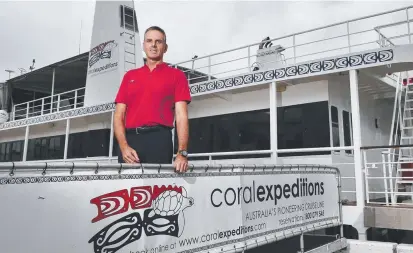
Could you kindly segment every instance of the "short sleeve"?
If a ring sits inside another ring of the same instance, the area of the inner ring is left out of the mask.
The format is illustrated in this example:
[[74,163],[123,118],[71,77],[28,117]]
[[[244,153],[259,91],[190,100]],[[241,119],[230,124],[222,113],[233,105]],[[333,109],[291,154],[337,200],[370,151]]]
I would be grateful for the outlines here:
[[115,99],[115,103],[120,103],[127,104],[127,95],[128,77],[128,73],[126,73],[123,78],[117,94]]
[[189,104],[191,101],[191,96],[189,87],[189,83],[185,75],[182,71],[178,70],[176,75],[175,92],[175,102],[185,101]]

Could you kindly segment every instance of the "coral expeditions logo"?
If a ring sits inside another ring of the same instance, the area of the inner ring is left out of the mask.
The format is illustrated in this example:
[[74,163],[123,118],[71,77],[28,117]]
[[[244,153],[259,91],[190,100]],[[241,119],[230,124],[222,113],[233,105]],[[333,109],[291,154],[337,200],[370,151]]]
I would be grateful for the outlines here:
[[98,215],[90,222],[95,223],[101,221],[109,217],[127,212],[129,208],[136,210],[144,209],[143,218],[139,212],[133,212],[111,223],[102,229],[89,240],[89,244],[93,242],[94,252],[96,253],[109,252],[114,253],[125,246],[140,239],[144,231],[146,236],[167,235],[176,237],[180,237],[183,232],[185,224],[185,219],[183,211],[194,204],[194,199],[187,196],[186,188],[175,186],[156,186],[144,186],[134,187],[129,190],[125,189],[105,194],[95,198],[91,199],[90,203],[96,205],[98,210]]
[[[106,59],[112,59],[113,54],[114,50],[117,46],[117,44],[114,40],[110,40],[105,42],[98,45],[90,50],[88,63],[89,67],[90,68],[101,60]],[[91,74],[103,71],[104,70],[118,66],[118,62],[110,62],[103,66],[102,66],[92,69],[90,69],[88,73]]]

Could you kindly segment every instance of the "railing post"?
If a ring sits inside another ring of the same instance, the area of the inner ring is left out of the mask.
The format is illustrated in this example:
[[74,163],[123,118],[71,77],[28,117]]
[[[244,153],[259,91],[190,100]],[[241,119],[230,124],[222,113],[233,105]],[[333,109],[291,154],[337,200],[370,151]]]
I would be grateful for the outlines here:
[[60,110],[60,94],[58,95],[57,106],[57,112],[61,111]]
[[26,114],[26,118],[29,118],[30,104],[31,103],[27,102]]
[[[366,156],[367,156],[365,149],[364,151],[363,149],[362,154],[364,162],[364,169],[365,171],[364,176],[365,186],[366,198],[366,202],[369,203],[369,197],[370,199],[369,192],[368,175],[368,169],[367,160]],[[357,190],[357,187],[356,188]]]
[[208,59],[208,80],[211,80],[211,56],[209,56]]
[[354,154],[354,163],[356,183],[356,191],[357,207],[364,208],[365,204],[365,190],[363,186],[363,173],[361,151],[361,137],[360,114],[359,97],[358,78],[358,74],[357,70],[353,69],[349,70],[350,92],[350,97],[351,107],[353,138],[354,142],[353,146]]
[[[388,159],[389,165],[387,168],[388,168],[389,172],[388,172],[390,180],[389,183],[390,183],[391,199],[392,204],[396,204],[395,193],[396,190],[394,189],[393,184],[393,177],[392,179],[393,171],[393,166],[396,166],[397,169],[398,164],[393,164],[393,161],[396,161],[396,159],[392,158],[391,159],[392,155],[390,152],[386,155],[388,155]],[[396,176],[397,177],[397,174],[396,172]],[[396,178],[396,180],[398,179]]]
[[75,90],[74,105],[74,109],[78,108],[77,107],[77,100],[78,90]]
[[408,34],[409,44],[411,44],[410,28],[410,27],[409,12],[408,14],[409,9],[407,7],[406,9],[407,25],[408,30]]
[[44,105],[44,98],[42,98],[41,102],[42,100],[41,109],[41,115],[43,115]]
[[251,72],[251,60],[250,57],[251,59],[250,53],[251,55],[250,50],[250,46],[248,46],[248,72]]
[[66,119],[66,127],[65,136],[64,151],[64,155],[63,160],[66,160],[67,159],[68,147],[69,138],[70,128],[70,118],[68,119]]
[[294,65],[296,62],[296,46],[295,39],[295,35],[293,35],[293,53]]
[[[388,196],[388,191],[389,191],[387,183],[387,175],[386,171],[387,167],[386,156],[383,151],[382,154],[382,163],[383,177],[384,181],[385,197],[385,201],[386,205],[389,205]],[[390,162],[389,160],[388,162]]]
[[347,33],[348,43],[349,53],[351,53],[351,48],[350,37],[350,33],[349,22],[345,23],[347,24]]
[[54,92],[55,76],[55,68],[53,68],[52,83],[51,97],[50,108],[50,113],[53,113],[53,100]]

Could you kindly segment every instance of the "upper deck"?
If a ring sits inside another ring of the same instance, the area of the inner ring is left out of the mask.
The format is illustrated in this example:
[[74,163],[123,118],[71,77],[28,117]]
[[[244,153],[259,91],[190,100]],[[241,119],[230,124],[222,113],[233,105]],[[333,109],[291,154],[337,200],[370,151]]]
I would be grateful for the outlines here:
[[[392,84],[392,73],[406,71],[413,69],[413,52],[411,28],[412,5],[407,7],[350,20],[284,36],[264,41],[201,57],[193,57],[192,59],[171,65],[180,68],[187,74],[190,85],[192,96],[196,97],[214,93],[244,88],[256,85],[265,84],[275,81],[289,85],[293,85],[303,79],[316,80],[324,75],[355,69],[360,69],[365,73],[381,80],[385,85],[376,90],[378,94],[395,93]],[[24,101],[13,106],[10,116],[10,121],[0,125],[0,129],[6,129],[44,122],[113,110],[114,104],[108,103],[87,107],[83,106],[85,90],[83,79],[86,74],[86,69],[83,65],[87,64],[87,53],[65,61],[65,64],[54,64],[39,70],[8,80],[8,84],[23,89],[32,82],[36,82],[36,88],[43,91],[45,95],[35,100]],[[72,83],[58,83],[60,79],[73,80]],[[39,73],[44,73],[38,81]],[[47,96],[48,90],[51,96]]]

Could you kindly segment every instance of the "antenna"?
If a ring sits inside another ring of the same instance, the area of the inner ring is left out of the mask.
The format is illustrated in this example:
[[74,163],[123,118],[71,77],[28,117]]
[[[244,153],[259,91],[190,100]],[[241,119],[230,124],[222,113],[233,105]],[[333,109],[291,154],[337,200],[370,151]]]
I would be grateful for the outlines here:
[[82,27],[83,19],[81,19],[80,25],[79,40],[79,47],[78,52],[79,50],[78,54],[80,55],[81,40],[82,38]]
[[8,79],[12,78],[11,77],[11,73],[14,73],[15,71],[7,69],[5,71],[9,73],[9,78]]

